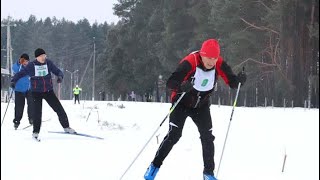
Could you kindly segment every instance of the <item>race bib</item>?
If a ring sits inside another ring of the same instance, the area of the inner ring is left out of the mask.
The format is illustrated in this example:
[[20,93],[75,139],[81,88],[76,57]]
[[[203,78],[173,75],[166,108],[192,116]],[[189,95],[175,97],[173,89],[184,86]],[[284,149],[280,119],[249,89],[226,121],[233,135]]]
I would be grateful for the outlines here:
[[35,76],[39,76],[42,77],[48,75],[48,69],[47,64],[43,65],[35,65]]
[[212,89],[213,89],[214,85],[215,77],[215,70],[208,71],[204,71],[201,69],[197,67],[196,66],[196,71],[194,76],[195,80],[194,81],[194,85],[193,87],[198,91],[205,92],[203,91],[208,91]]

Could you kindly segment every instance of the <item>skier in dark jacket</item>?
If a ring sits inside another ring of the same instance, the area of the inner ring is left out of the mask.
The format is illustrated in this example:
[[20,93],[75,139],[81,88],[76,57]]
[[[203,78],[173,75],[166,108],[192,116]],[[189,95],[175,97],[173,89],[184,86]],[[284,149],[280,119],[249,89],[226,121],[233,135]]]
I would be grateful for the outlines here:
[[[29,123],[32,124],[33,122],[33,102],[31,93],[30,88],[30,76],[26,75],[17,81],[16,85],[14,89],[15,95],[15,116],[13,121],[14,125],[14,128],[17,129],[23,116],[23,114],[25,103],[25,98],[27,101],[27,108]],[[14,74],[15,74],[24,69],[25,67],[29,62],[29,58],[28,54],[22,54],[17,62],[13,64],[12,70]]]
[[40,48],[35,50],[35,57],[36,59],[28,64],[25,69],[14,75],[11,81],[11,87],[15,88],[15,85],[18,80],[26,75],[30,76],[32,96],[34,101],[34,113],[33,132],[32,136],[37,139],[40,131],[42,114],[42,99],[45,99],[51,108],[57,113],[60,123],[64,129],[65,132],[70,133],[76,133],[75,130],[69,127],[69,123],[67,115],[64,109],[59,100],[54,93],[51,73],[57,76],[57,83],[62,83],[63,75],[62,71],[55,66],[52,61],[46,58],[46,54],[44,50]]
[[214,176],[214,170],[215,166],[214,159],[214,144],[213,142],[215,138],[212,134],[212,124],[210,110],[209,98],[213,90],[219,76],[232,88],[237,88],[239,81],[242,85],[246,80],[246,76],[243,71],[236,75],[233,73],[229,65],[224,61],[220,55],[220,48],[217,40],[213,39],[208,39],[203,43],[200,51],[193,52],[182,59],[177,68],[168,79],[167,83],[167,87],[172,90],[171,99],[173,105],[184,91],[186,93],[174,110],[170,115],[169,131],[163,140],[151,164],[148,168],[144,176],[145,180],[153,180],[164,160],[182,135],[182,130],[186,119],[189,115],[196,125],[200,134],[204,166],[203,175],[203,179],[208,180],[217,180]]

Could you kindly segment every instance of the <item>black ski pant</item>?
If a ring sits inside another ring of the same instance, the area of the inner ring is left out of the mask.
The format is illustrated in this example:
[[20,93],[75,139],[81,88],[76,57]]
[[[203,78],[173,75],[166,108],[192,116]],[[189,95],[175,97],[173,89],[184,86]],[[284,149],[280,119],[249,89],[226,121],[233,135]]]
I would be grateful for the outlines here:
[[49,106],[57,113],[60,123],[61,124],[63,128],[65,128],[69,127],[69,123],[67,115],[59,100],[56,96],[53,91],[49,91],[47,92],[32,92],[32,94],[34,101],[34,115],[33,132],[35,133],[39,133],[40,131],[41,124],[42,120],[42,100],[45,99]]
[[15,91],[15,116],[13,121],[15,125],[16,124],[19,125],[21,120],[22,119],[25,105],[25,98],[27,101],[27,111],[28,115],[29,123],[32,124],[34,118],[33,117],[33,102],[32,95],[30,91],[24,92],[26,93]]
[[77,100],[79,105],[80,103],[79,98],[79,94],[74,94],[75,98],[74,101],[74,103],[75,105]]
[[182,134],[182,131],[187,117],[190,116],[197,127],[199,132],[202,146],[202,150],[204,166],[204,173],[209,174],[213,174],[215,166],[214,159],[214,144],[213,142],[215,138],[212,134],[212,124],[209,105],[204,106],[199,108],[187,108],[182,105],[178,105],[170,115],[169,131],[163,140],[158,150],[152,163],[157,167],[161,166],[164,160],[169,153],[173,147],[179,140]]

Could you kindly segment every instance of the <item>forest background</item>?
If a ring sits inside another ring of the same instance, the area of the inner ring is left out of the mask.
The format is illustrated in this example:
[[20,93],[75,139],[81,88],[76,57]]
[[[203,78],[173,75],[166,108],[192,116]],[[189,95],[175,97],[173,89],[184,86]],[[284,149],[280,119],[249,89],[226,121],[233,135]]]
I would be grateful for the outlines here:
[[[11,23],[16,25],[11,27],[11,42],[13,62],[17,60],[22,53],[28,53],[33,58],[35,49],[41,47],[59,68],[63,69],[65,76],[61,86],[61,99],[70,99],[72,86],[78,84],[83,90],[82,99],[99,99],[100,92],[105,92],[110,99],[115,99],[127,100],[129,92],[134,91],[137,95],[137,99],[144,100],[146,94],[155,101],[168,101],[169,92],[165,89],[165,81],[175,69],[181,59],[192,51],[199,50],[203,41],[209,38],[217,38],[221,45],[221,55],[237,74],[244,66],[247,74],[247,82],[241,89],[238,104],[246,106],[289,106],[302,107],[308,104],[312,107],[319,107],[319,0],[213,0],[119,0],[114,6],[114,12],[121,20],[116,23],[90,24],[88,20],[84,18],[76,23],[63,19],[50,18],[38,19],[32,14],[27,21],[6,18],[2,20],[1,24]],[[236,94],[219,79],[212,98],[212,103],[231,104]],[[1,27],[1,48],[6,47],[7,39],[7,31],[5,27]],[[1,67],[6,67],[6,52],[1,50]],[[72,74],[73,80],[69,81]]]

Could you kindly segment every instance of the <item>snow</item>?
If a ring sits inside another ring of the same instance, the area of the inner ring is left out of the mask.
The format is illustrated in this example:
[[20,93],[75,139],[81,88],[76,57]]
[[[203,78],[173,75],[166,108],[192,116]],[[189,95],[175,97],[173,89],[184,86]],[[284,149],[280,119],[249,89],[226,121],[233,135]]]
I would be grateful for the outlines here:
[[[53,111],[44,100],[42,120],[48,120],[42,123],[40,134],[41,143],[31,139],[32,127],[24,130],[13,130],[14,103],[10,103],[1,130],[1,179],[6,180],[68,180],[72,179],[83,180],[119,180],[125,171],[158,127],[169,111],[170,103],[154,103],[111,101],[81,101],[81,104],[73,104],[73,101],[61,100],[62,104],[67,112],[70,124],[76,131],[105,138],[102,140],[72,135],[48,133],[48,131],[59,131],[63,130],[54,111]],[[221,180],[315,180],[319,178],[319,109],[258,107],[258,108],[236,107],[233,116],[218,177]],[[174,147],[166,159],[158,174],[156,180],[201,180],[203,167],[201,147],[198,131],[192,120],[188,118],[185,125],[181,139]],[[168,127],[168,118],[125,175],[122,180],[141,180],[146,170],[153,158],[159,145],[166,134]],[[215,161],[217,170],[227,129],[229,124],[232,107],[212,105],[211,112],[213,123],[213,133],[215,137]],[[26,109],[19,128],[21,129],[28,125]],[[8,103],[1,103],[1,119],[2,119]],[[283,173],[282,170],[285,154],[286,159]]]

